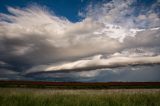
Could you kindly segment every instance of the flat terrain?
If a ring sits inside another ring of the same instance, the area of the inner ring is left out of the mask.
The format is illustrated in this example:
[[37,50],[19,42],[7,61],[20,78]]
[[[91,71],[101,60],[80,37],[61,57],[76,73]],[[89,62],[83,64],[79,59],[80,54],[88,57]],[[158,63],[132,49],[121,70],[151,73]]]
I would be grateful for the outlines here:
[[94,83],[84,82],[86,83],[80,82],[53,82],[33,81],[0,81],[0,106],[160,106],[160,82],[114,82]]
[[77,90],[66,89],[68,90],[62,89],[64,90],[52,89],[53,88],[48,89],[26,88],[0,88],[0,106],[160,106],[160,89],[113,89],[89,90],[84,90],[86,89],[81,90],[75,89]]
[[160,82],[54,82],[38,81],[0,81],[0,87],[7,87],[5,88],[9,87],[10,89],[10,87],[14,88],[12,87],[25,88],[46,88],[63,89],[137,89],[135,88],[140,89],[155,89],[159,88],[160,90]]

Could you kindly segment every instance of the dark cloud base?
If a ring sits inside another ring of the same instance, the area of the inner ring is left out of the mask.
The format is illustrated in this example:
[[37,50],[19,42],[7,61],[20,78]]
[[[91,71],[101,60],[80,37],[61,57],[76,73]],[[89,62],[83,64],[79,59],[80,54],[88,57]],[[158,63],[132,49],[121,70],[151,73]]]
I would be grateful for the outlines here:
[[160,81],[160,31],[159,2],[157,1],[152,2],[145,10],[143,6],[134,3],[140,3],[136,0],[114,0],[96,4],[95,6],[90,5],[86,8],[83,19],[78,22],[73,23],[64,17],[57,16],[43,7],[35,5],[24,8],[19,8],[7,7],[8,11],[7,13],[0,13],[0,80],[24,80],[65,81],[96,82],[119,81]]
[[[0,75],[1,80],[27,80],[44,81],[48,81],[65,82],[103,82],[121,81],[128,82],[147,82],[151,81],[152,82],[156,81],[160,81],[160,65],[152,65],[148,66],[142,65],[144,66],[134,66],[122,67],[110,69],[102,69],[104,70],[99,69],[95,71],[95,70],[75,72],[45,72],[35,73],[28,75],[23,75],[15,73],[12,73],[8,74],[4,73]],[[88,76],[82,75],[81,77],[81,73],[88,74],[93,73],[91,72],[96,72],[97,74],[92,76]]]

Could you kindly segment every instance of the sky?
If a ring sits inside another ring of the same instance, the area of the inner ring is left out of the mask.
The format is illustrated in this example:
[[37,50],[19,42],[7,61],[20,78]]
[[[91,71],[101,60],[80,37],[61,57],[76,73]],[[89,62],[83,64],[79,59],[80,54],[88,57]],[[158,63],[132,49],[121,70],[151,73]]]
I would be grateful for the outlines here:
[[103,82],[118,81],[131,82],[160,81],[160,6],[160,0],[1,0],[0,3],[0,80],[28,80],[47,81],[80,82]]

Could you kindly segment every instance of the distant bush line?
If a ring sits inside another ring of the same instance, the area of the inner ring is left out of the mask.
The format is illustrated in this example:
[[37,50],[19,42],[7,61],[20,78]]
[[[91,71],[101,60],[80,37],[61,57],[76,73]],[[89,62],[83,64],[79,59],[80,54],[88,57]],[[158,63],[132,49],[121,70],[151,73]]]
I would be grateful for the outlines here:
[[52,82],[36,81],[0,81],[0,87],[14,87],[27,88],[25,87],[32,88],[46,88],[63,89],[130,89],[143,88],[141,89],[146,88],[146,89],[153,88],[160,88],[160,82],[93,82],[95,83],[85,82],[86,83],[82,82]]

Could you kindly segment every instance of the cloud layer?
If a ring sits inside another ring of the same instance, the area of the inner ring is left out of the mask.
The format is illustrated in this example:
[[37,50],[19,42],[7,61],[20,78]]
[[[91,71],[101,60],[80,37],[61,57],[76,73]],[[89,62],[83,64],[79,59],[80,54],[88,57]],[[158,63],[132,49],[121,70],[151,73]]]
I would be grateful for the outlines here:
[[[152,4],[148,10],[144,12],[140,12],[136,15],[136,7],[133,6],[136,1],[129,0],[125,1],[113,0],[114,1],[98,4],[96,5],[90,4],[86,10],[85,14],[83,13],[80,14],[85,18],[79,22],[74,23],[70,21],[64,17],[59,17],[45,8],[38,6],[33,6],[25,8],[18,8],[8,7],[9,14],[0,13],[0,63],[1,73],[13,71],[16,72],[12,75],[17,78],[16,74],[24,78],[26,74],[31,73],[41,72],[43,73],[48,72],[52,72],[61,73],[61,78],[65,77],[67,73],[63,71],[68,69],[68,75],[70,75],[72,69],[73,72],[79,70],[83,72],[84,71],[90,70],[88,76],[95,77],[98,75],[96,74],[92,74],[103,68],[115,68],[121,66],[126,67],[130,65],[160,64],[160,21],[159,14],[154,10],[159,6],[158,2]],[[71,76],[74,77],[78,74],[82,76],[86,74],[78,73]],[[53,78],[57,76],[56,75],[51,77]]]
[[149,56],[151,57],[146,56],[142,57],[143,56],[133,57],[117,57],[119,56],[113,57],[106,59],[101,58],[101,55],[99,55],[94,57],[92,58],[94,59],[86,60],[79,60],[74,62],[66,63],[58,65],[43,65],[38,66],[26,71],[26,75],[28,73],[38,72],[38,71],[42,72],[46,71],[44,72],[52,71],[56,72],[57,71],[75,71],[92,70],[104,68],[115,68],[127,66],[132,65],[130,66],[141,65],[156,64],[160,64],[160,58],[159,54],[158,56]]

